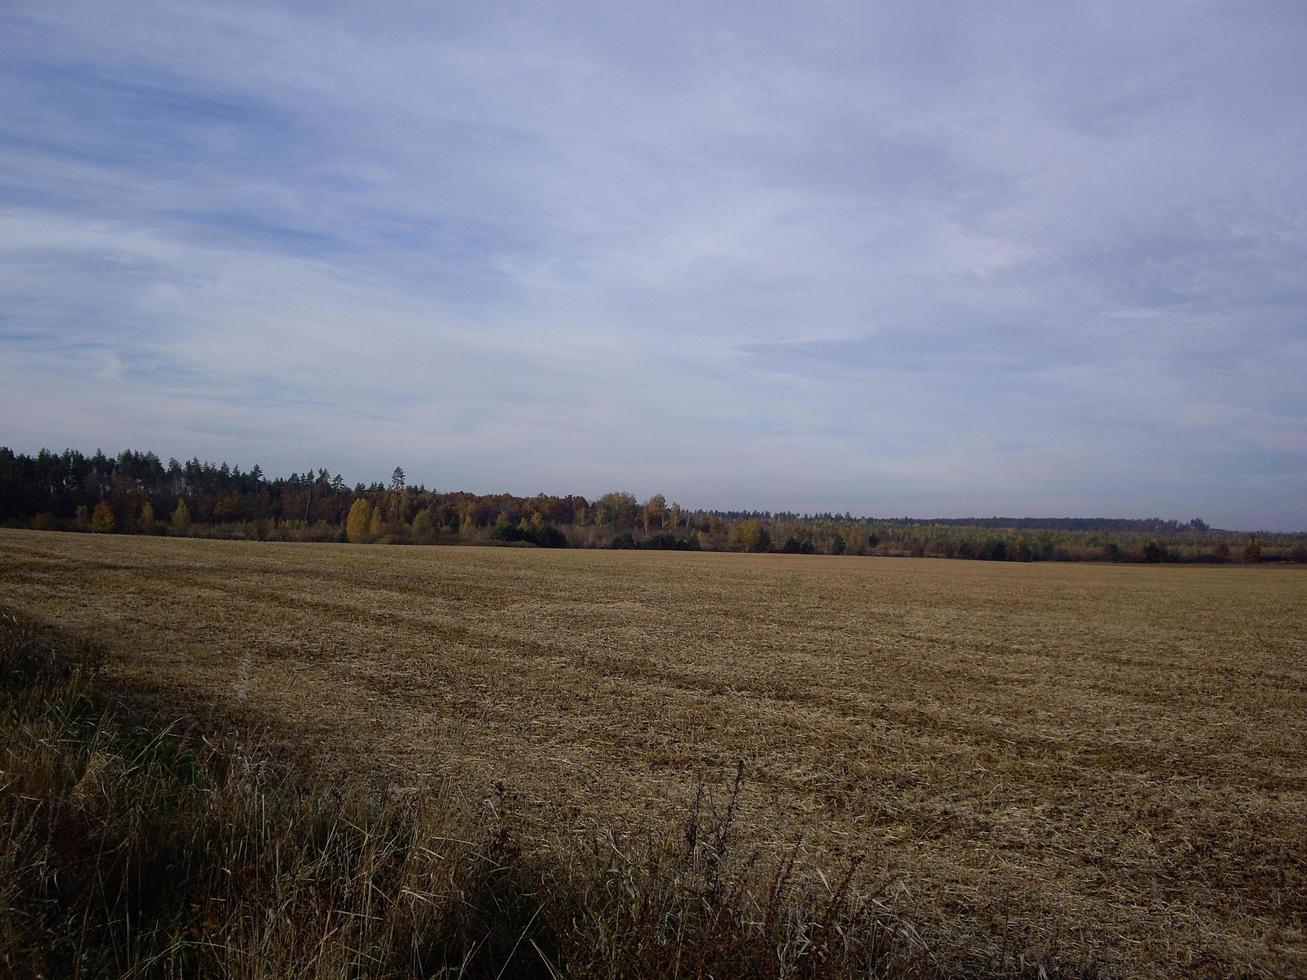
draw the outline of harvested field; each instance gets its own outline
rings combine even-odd
[[[1029,565],[903,559],[266,544],[0,531],[0,605],[109,643],[117,682],[165,698],[175,709],[248,713],[326,765],[412,790],[451,778],[475,793],[502,779],[545,839],[571,822],[597,819],[634,828],[681,814],[699,778],[720,781],[746,760],[743,819],[756,844],[782,849],[802,832],[809,860],[829,869],[864,853],[866,881],[944,951],[992,956],[1002,947],[1063,954],[1129,974],[1307,974],[1307,570],[1288,568]]]

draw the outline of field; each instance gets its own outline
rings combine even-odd
[[[501,780],[542,842],[595,819],[636,832],[682,815],[700,779],[719,786],[745,761],[742,821],[752,844],[780,852],[802,834],[804,860],[832,872],[865,854],[861,881],[942,951],[1053,950],[1127,974],[1307,973],[1307,570],[1286,568],[1033,565],[876,558],[269,544],[0,531],[0,606],[109,642],[113,683],[184,711],[260,724],[331,772],[369,777],[401,794],[451,782],[477,795]]]

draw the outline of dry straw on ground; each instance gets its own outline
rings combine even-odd
[[[802,833],[806,859],[829,868],[863,854],[863,882],[944,949],[991,957],[1014,946],[1035,956],[1050,949],[1130,974],[1300,973],[1307,969],[1307,573],[1297,569],[1032,565],[857,558],[284,545],[0,532],[0,589],[8,606],[67,628],[113,639],[110,670],[119,683],[163,693],[178,710],[230,711],[267,724],[326,768],[371,775],[403,793],[454,780],[475,793],[503,779],[545,843],[595,819],[633,831],[674,817],[701,776],[719,780],[741,758],[748,762],[740,825],[752,842],[782,852]]]

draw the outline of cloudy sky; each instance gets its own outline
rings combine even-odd
[[[324,466],[352,481],[384,479],[398,462],[415,483],[480,490],[664,493],[688,506],[846,511],[884,515],[1026,514],[1194,517],[1229,527],[1307,529],[1307,5],[1298,2],[1209,4],[527,3],[8,2],[0,9],[0,441],[13,447],[139,448],[287,471]]]

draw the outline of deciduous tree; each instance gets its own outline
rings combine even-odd
[[[662,530],[665,522],[667,509],[665,497],[660,494],[655,494],[645,503],[642,515],[645,533],[649,533],[656,529]]]
[[[170,528],[175,534],[184,535],[189,533],[191,526],[191,517],[185,499],[181,497],[170,518]]]
[[[771,540],[768,531],[759,520],[753,518],[740,521],[733,529],[732,537],[737,547],[749,552],[765,552],[770,546]]]
[[[368,536],[371,517],[371,509],[366,499],[358,498],[353,503],[348,513],[346,523],[346,530],[347,540],[351,543],[362,543]]]
[[[101,500],[96,506],[92,515],[90,524],[92,532],[101,533],[113,533],[115,526],[115,519],[113,511],[107,502]]]
[[[413,521],[412,530],[414,540],[419,543],[428,543],[437,537],[439,527],[430,509],[423,509],[417,513]]]

